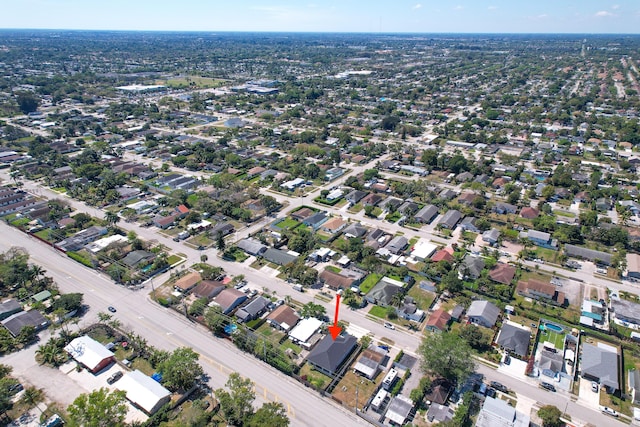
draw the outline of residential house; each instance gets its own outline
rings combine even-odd
[[[0,320],[4,320],[12,315],[22,311],[22,307],[18,301],[14,299],[9,299],[4,301],[0,305]]]
[[[611,317],[618,323],[626,327],[633,326],[635,330],[640,324],[640,304],[630,301],[617,298],[612,298],[610,304],[610,309]]]
[[[315,214],[315,213],[316,212],[311,209],[306,207],[303,207],[290,214],[291,218],[295,219],[299,221],[303,221]]]
[[[361,353],[360,357],[354,366],[354,372],[363,376],[368,379],[373,381],[380,371],[381,367],[385,364],[385,360],[388,358],[387,351],[379,347],[371,346]]]
[[[218,235],[225,236],[229,235],[235,231],[234,225],[228,222],[221,222],[216,224],[210,229],[209,234],[209,235],[217,238]]]
[[[261,296],[259,296],[244,306],[239,309],[235,314],[240,322],[247,322],[255,319],[265,312],[270,301]]]
[[[479,233],[480,229],[476,226],[477,218],[473,217],[467,217],[462,220],[460,224],[460,228],[465,231],[467,231],[475,233]]]
[[[128,372],[118,381],[117,388],[125,392],[126,398],[136,407],[142,409],[146,414],[151,415],[158,411],[163,406],[171,400],[171,393],[157,381],[138,370],[133,371]]]
[[[317,342],[311,340],[324,323],[320,320],[312,317],[313,318],[306,318],[301,320],[293,327],[289,333],[289,338],[295,343],[300,345],[308,350]]]
[[[449,201],[450,200],[451,200],[457,196],[456,192],[447,188],[445,188],[438,194],[438,198]]]
[[[383,200],[383,196],[380,195],[375,193],[371,193],[369,194],[360,200],[363,206],[375,206]]]
[[[597,345],[586,343],[582,343],[582,353],[580,369],[582,377],[588,380],[598,382],[609,393],[613,393],[619,389],[619,356],[617,348],[599,341]]]
[[[530,279],[526,281],[519,281],[517,285],[516,290],[520,295],[531,298],[540,300],[544,300],[549,303],[561,306],[567,304],[566,295],[562,292],[557,290],[554,285],[535,279]]]
[[[155,254],[147,251],[141,250],[130,251],[123,259],[119,260],[126,265],[133,268],[137,266],[142,263],[151,262],[155,258]]]
[[[334,340],[330,335],[326,335],[313,349],[309,354],[306,359],[308,363],[321,372],[331,376],[337,374],[344,363],[351,354],[357,345],[357,339],[353,336],[345,333],[340,335]]]
[[[626,258],[627,264],[626,275],[629,280],[640,281],[640,255],[631,253],[627,253]]]
[[[34,327],[36,332],[44,329],[49,326],[49,321],[37,310],[33,309],[29,311],[21,311],[11,315],[0,322],[9,332],[14,338],[18,336],[24,327],[30,326]]]
[[[438,209],[435,205],[427,204],[417,212],[414,216],[415,220],[421,223],[428,224],[432,222],[434,218],[438,215]]]
[[[393,211],[398,209],[398,207],[402,205],[403,201],[400,199],[393,197],[388,197],[388,198],[381,202],[379,205],[380,208],[388,212],[393,212]]]
[[[325,178],[327,181],[331,181],[341,176],[345,173],[345,170],[341,168],[338,167],[334,167],[329,169],[325,172]]]
[[[237,243],[237,247],[241,249],[250,255],[257,256],[262,256],[268,247],[260,242],[256,240],[249,238],[241,240]]]
[[[599,301],[584,299],[581,305],[581,309],[580,324],[591,327],[595,327],[604,323],[606,311],[606,305]]]
[[[359,190],[353,190],[346,195],[345,198],[351,205],[355,205],[367,195],[367,192]]]
[[[431,261],[436,262],[447,261],[445,262],[453,263],[455,259],[453,255],[453,248],[449,247],[440,250],[436,252],[432,255],[431,260]]]
[[[191,290],[202,280],[202,276],[197,272],[189,272],[184,276],[178,279],[174,284],[174,288],[175,290],[185,294]]]
[[[404,425],[409,418],[411,414],[414,410],[414,402],[409,398],[403,395],[396,395],[390,402],[387,411],[385,415],[388,420],[392,423],[396,425],[400,426]]]
[[[203,298],[210,299],[218,295],[218,294],[227,287],[222,282],[214,280],[203,280],[192,290],[192,294],[197,298]]]
[[[515,214],[517,210],[517,206],[508,203],[502,202],[496,202],[492,209],[492,211],[498,214]]]
[[[446,331],[451,320],[451,315],[446,311],[444,309],[440,308],[431,313],[428,318],[425,327],[426,330],[433,332],[441,332]]]
[[[554,250],[558,250],[558,243],[556,239],[552,239],[550,233],[534,230],[527,230],[529,231],[519,233],[521,238],[525,238],[531,241],[535,245],[540,247]]]
[[[55,246],[65,252],[70,251],[75,251],[81,249],[85,245],[93,241],[106,234],[107,234],[107,227],[92,226],[84,230],[78,232],[72,236],[55,244]]]
[[[101,343],[86,335],[84,335],[72,340],[64,349],[76,362],[83,366],[94,375],[115,361],[115,354],[109,350]]]
[[[367,233],[368,229],[360,223],[352,223],[348,225],[343,229],[343,235],[348,238],[358,238],[362,237]]]
[[[526,357],[528,353],[528,348],[531,335],[530,330],[522,327],[513,323],[504,323],[501,329],[496,340],[496,344],[500,346],[502,349],[507,350],[522,357]]]
[[[476,197],[483,197],[476,194],[478,193],[466,191],[461,193],[457,200],[461,204],[467,206],[471,206]]]
[[[410,215],[414,213],[418,210],[419,206],[418,204],[412,201],[406,201],[396,209],[396,210],[404,215]]]
[[[569,244],[564,244],[564,250],[565,254],[570,257],[587,259],[594,262],[598,262],[602,263],[606,265],[611,265],[612,255],[605,252],[585,248]]]
[[[498,243],[500,236],[500,232],[497,228],[492,228],[492,229],[485,231],[482,235],[482,240],[490,245],[494,246]]]
[[[315,262],[326,262],[333,257],[337,253],[331,249],[326,247],[322,247],[312,252],[308,255],[308,259]]]
[[[628,394],[631,398],[633,405],[640,405],[640,372],[636,369],[630,369],[628,372],[628,381],[627,381],[629,393]]]
[[[260,175],[266,171],[267,169],[263,167],[259,166],[256,166],[246,171],[247,179],[251,179],[255,177],[256,176]]]
[[[408,239],[403,236],[396,236],[384,247],[390,252],[396,255],[404,251],[404,250],[408,245]]]
[[[384,276],[367,294],[365,298],[369,303],[384,306],[390,305],[394,295],[400,292],[403,292],[404,287],[404,283],[394,279]]]
[[[453,230],[461,219],[462,215],[458,210],[452,209],[446,212],[440,220],[438,224],[440,227],[449,229]]]
[[[161,229],[166,229],[174,224],[178,220],[179,214],[175,212],[166,216],[162,216],[158,215],[153,218],[153,224],[157,227]]]
[[[407,320],[417,322],[421,322],[424,318],[425,314],[423,310],[418,309],[417,303],[413,298],[409,296],[405,296],[401,307],[396,309],[397,314],[398,316]]]
[[[247,295],[240,291],[232,288],[226,288],[221,291],[212,301],[221,308],[223,314],[227,315],[233,311],[237,307],[245,301],[247,300]]]
[[[530,420],[527,415],[519,412],[507,402],[501,399],[489,397],[486,397],[484,401],[482,408],[477,418],[475,426],[478,427],[528,427],[530,424]]]
[[[489,328],[491,328],[495,325],[501,310],[491,302],[484,300],[477,300],[472,302],[467,311],[467,317],[470,323],[472,323]]]
[[[284,304],[278,307],[271,312],[267,317],[267,322],[273,327],[281,330],[285,332],[289,332],[297,324],[301,317],[289,306]]]
[[[306,218],[302,221],[304,225],[311,227],[314,231],[318,229],[324,223],[329,219],[325,211],[314,213],[314,214]]]
[[[434,244],[425,240],[420,239],[413,247],[413,249],[411,253],[411,257],[418,261],[424,261],[433,255],[437,248],[438,247]]]
[[[298,255],[291,252],[286,252],[282,250],[274,248],[267,248],[262,255],[264,259],[277,265],[282,266],[294,262],[298,259]]]
[[[454,415],[454,411],[451,407],[436,403],[432,403],[429,407],[426,415],[427,419],[430,423],[443,423],[452,420]]]
[[[324,222],[320,227],[320,229],[330,234],[334,234],[337,233],[347,226],[348,223],[340,217],[333,217]]]
[[[467,254],[461,263],[458,270],[458,274],[461,279],[476,279],[480,277],[481,273],[485,266],[483,258],[471,254]]]
[[[533,219],[538,217],[539,215],[539,210],[535,208],[531,207],[523,207],[521,210],[520,215],[522,218],[529,219]]]
[[[349,289],[357,284],[357,281],[352,278],[334,272],[330,270],[325,269],[319,276],[319,280],[325,285],[336,291],[340,289]]]
[[[436,404],[444,404],[446,403],[451,392],[453,387],[446,379],[442,378],[436,378],[432,383],[430,387],[425,394],[424,399]]]
[[[497,263],[489,272],[488,277],[495,282],[507,285],[511,284],[515,276],[516,272],[516,267],[512,265],[503,263]]]

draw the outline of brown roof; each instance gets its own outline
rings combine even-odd
[[[520,213],[521,217],[529,219],[537,218],[539,216],[539,212],[537,209],[530,207],[523,207]]]
[[[371,205],[375,205],[379,203],[382,199],[382,196],[379,195],[374,193],[370,193],[361,200],[362,205],[367,205],[367,204]]]
[[[435,262],[445,261],[452,262],[454,261],[454,258],[450,251],[446,248],[438,251],[431,257],[431,260]]]
[[[257,175],[267,170],[263,167],[259,166],[255,166],[247,171],[247,175],[250,176]]]
[[[222,282],[213,280],[203,280],[193,289],[192,294],[199,298],[211,298],[215,296],[221,292],[226,286]]]
[[[322,228],[329,230],[334,232],[342,227],[346,222],[341,218],[337,217],[333,217],[327,221],[323,224],[322,223]]]
[[[553,296],[555,292],[555,286],[549,283],[543,282],[539,280],[534,279],[530,279],[527,281],[520,281],[518,284],[518,290],[528,292],[535,291],[535,292]]]
[[[274,321],[281,325],[284,324],[288,325],[290,329],[291,328],[296,325],[300,318],[296,312],[292,308],[287,305],[281,305],[271,312],[267,317],[267,319]]]
[[[174,287],[185,291],[189,290],[195,286],[198,282],[202,280],[201,275],[197,272],[191,272],[186,275],[182,277],[175,282]]]
[[[227,310],[238,298],[242,297],[246,297],[244,293],[238,290],[230,288],[226,288],[221,292],[215,298],[216,303],[221,307],[223,311]]]
[[[386,355],[385,353],[378,352],[370,349],[366,349],[361,353],[361,358],[367,358],[379,364],[382,362]]]
[[[448,322],[451,320],[451,315],[447,312],[442,309],[438,309],[431,313],[426,323],[426,326],[434,327],[442,331],[446,330]]]
[[[463,192],[458,198],[458,202],[465,204],[470,204],[474,201],[473,200],[479,195],[473,192]]]
[[[290,215],[292,218],[297,219],[303,220],[309,217],[315,213],[312,209],[304,207],[298,210]]]
[[[514,277],[516,272],[516,267],[509,264],[499,263],[494,268],[489,271],[489,276],[493,281],[507,285],[510,284]]]
[[[319,276],[322,281],[332,289],[340,289],[349,288],[354,283],[353,279],[325,269]]]

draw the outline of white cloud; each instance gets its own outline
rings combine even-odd
[[[544,19],[548,17],[548,14],[541,14],[536,17],[539,19]]]
[[[599,11],[594,15],[597,17],[607,17],[614,16],[614,14],[608,11]]]
[[[496,10],[499,8],[496,6],[490,6],[489,5],[488,10]]]
[[[415,5],[411,8],[415,10],[422,8],[422,4],[419,3]]]
[[[617,5],[613,5],[611,8],[614,10],[616,10],[620,8],[620,5],[616,4]]]
[[[465,8],[461,5],[457,5],[454,9],[455,10],[462,10]]]

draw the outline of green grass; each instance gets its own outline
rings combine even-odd
[[[174,254],[167,257],[167,262],[170,264],[168,265],[173,265],[183,259],[177,255]]]
[[[557,210],[553,211],[553,213],[559,216],[574,218],[576,216],[573,213],[560,210]]]
[[[416,283],[408,292],[408,296],[413,297],[417,304],[419,308],[426,311],[430,307],[432,303],[435,298],[435,294],[421,289]]]
[[[54,242],[56,240],[51,238],[50,233],[51,230],[49,229],[43,229],[33,234],[35,235],[42,239],[50,242]]]
[[[384,319],[386,319],[387,309],[384,307],[377,306],[373,306],[369,311],[368,313],[373,316]]]
[[[357,213],[361,211],[364,207],[362,204],[358,203],[357,203],[349,209],[348,208],[348,212],[353,213]]]
[[[293,343],[289,340],[285,340],[281,345],[281,347],[284,351],[285,350],[288,348],[292,349],[296,354],[300,354],[300,353],[302,350],[303,349],[299,346]]]
[[[336,273],[340,273],[341,269],[337,267],[333,266],[326,266],[325,269],[326,270]]]
[[[225,82],[225,80],[206,77],[192,76],[187,76],[185,77],[181,77],[165,80],[167,81],[159,81],[158,84],[163,84],[171,88],[185,88],[189,87],[202,88],[213,88],[222,86]]]
[[[369,292],[382,277],[382,275],[375,273],[370,273],[361,284],[360,287],[361,292],[365,294]]]
[[[545,331],[541,331],[540,341],[542,342],[546,341],[550,342],[554,345],[556,349],[561,350],[563,349],[564,341],[564,333],[561,334],[545,329]]]

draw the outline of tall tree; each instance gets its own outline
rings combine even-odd
[[[111,226],[115,226],[119,221],[120,220],[119,216],[115,213],[108,210],[105,214],[104,218],[108,225]]]
[[[290,422],[286,414],[284,406],[279,402],[266,402],[250,418],[247,424],[248,427],[288,427]]]
[[[72,426],[109,427],[119,427],[125,425],[124,421],[127,411],[127,406],[125,402],[125,397],[126,393],[122,391],[109,392],[108,388],[101,388],[88,394],[82,394],[67,408]]]
[[[162,372],[164,385],[169,389],[175,391],[185,391],[191,388],[195,383],[198,377],[202,376],[203,370],[198,361],[199,355],[190,348],[182,347],[173,351],[169,357],[160,364],[159,369]]]
[[[229,391],[222,389],[216,389],[215,394],[220,403],[220,407],[227,422],[232,425],[244,425],[253,414],[253,409],[252,404],[255,398],[255,393],[253,390],[254,383],[249,379],[242,378],[238,373],[235,372],[230,374],[226,384]]]
[[[541,419],[543,423],[543,427],[561,427],[565,423],[560,419],[561,415],[561,411],[555,406],[551,405],[547,405],[542,407],[538,411],[538,415]]]
[[[418,351],[421,358],[421,368],[424,373],[436,375],[443,377],[455,383],[466,378],[474,370],[474,363],[472,357],[472,351],[466,341],[453,333],[444,332],[439,334],[438,333],[430,334],[424,337]]]

